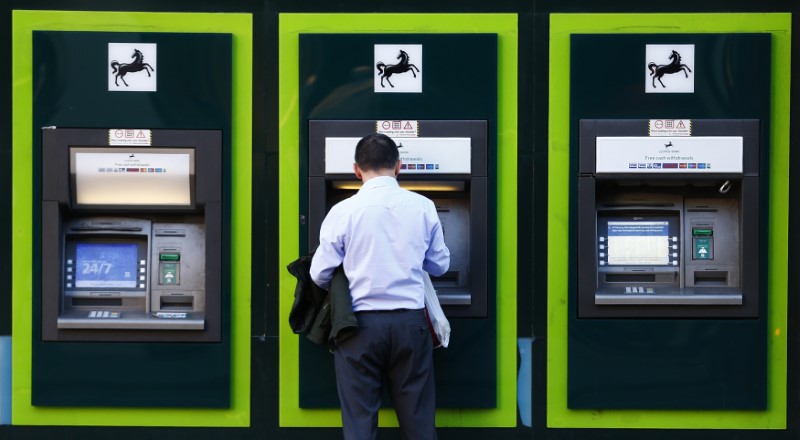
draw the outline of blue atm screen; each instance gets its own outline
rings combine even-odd
[[[135,244],[111,244],[77,243],[75,249],[75,287],[80,288],[136,288],[138,246]]]

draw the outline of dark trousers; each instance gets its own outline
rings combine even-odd
[[[435,392],[432,362],[432,345],[423,310],[397,310],[399,311],[356,312],[359,327],[357,333],[336,346],[334,352],[337,386],[341,403],[344,438],[348,440],[367,440],[377,438],[378,413],[381,403],[383,377],[387,378],[389,391],[404,438],[411,440],[436,440],[435,423]]]

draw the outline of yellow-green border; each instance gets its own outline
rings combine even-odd
[[[747,13],[721,14],[552,14],[550,21],[549,109],[548,254],[548,342],[547,426],[557,428],[659,428],[714,429],[786,429],[787,338],[787,256],[788,210],[790,75],[791,13]],[[595,411],[567,409],[567,345],[568,249],[560,245],[569,241],[569,144],[570,34],[645,33],[772,33],[771,138],[769,218],[769,280],[768,407],[766,411],[668,411],[612,410]]]
[[[498,319],[497,387],[497,408],[488,410],[437,410],[437,425],[443,427],[507,427],[516,425],[516,269],[517,155],[517,14],[281,14],[279,19],[280,143],[280,259],[282,267],[299,257],[299,228],[297,218],[299,210],[299,116],[298,103],[299,33],[497,33],[499,42],[498,69],[498,168],[503,170],[498,175],[497,309],[502,319]],[[280,427],[312,427],[341,426],[339,410],[312,410],[299,408],[298,340],[287,325],[280,325]],[[291,306],[295,280],[285,271],[280,272],[280,323],[286,324]],[[392,410],[380,412],[380,426],[398,426]]]
[[[165,13],[65,11],[33,11],[17,10],[12,12],[12,96],[13,106],[12,171],[12,290],[13,294],[12,401],[12,424],[17,425],[59,425],[245,427],[250,423],[250,303],[252,157],[252,15],[246,14]],[[232,176],[232,235],[231,288],[232,300],[231,407],[227,409],[99,408],[60,408],[31,406],[31,321],[23,318],[32,315],[32,204],[33,200],[32,187],[32,34],[33,30],[136,32],[227,33],[233,34],[233,47],[232,164],[236,172]]]

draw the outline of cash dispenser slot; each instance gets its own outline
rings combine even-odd
[[[710,270],[706,270],[704,271],[698,271],[694,273],[694,286],[728,286],[728,271]]]
[[[693,121],[693,136],[657,137],[647,135],[648,121],[583,120],[580,127],[578,247],[583,250],[593,245],[594,252],[580,252],[578,258],[578,316],[582,318],[655,317],[752,317],[758,311],[758,121]]]

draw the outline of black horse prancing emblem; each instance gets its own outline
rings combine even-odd
[[[410,71],[416,79],[416,73],[421,71],[413,64],[409,64],[409,55],[401,49],[397,58],[401,61],[397,64],[391,64],[387,65],[379,61],[376,66],[381,79],[381,87],[385,87],[383,81],[386,80],[393,89],[394,86],[389,79],[390,75],[404,73]]]
[[[664,89],[666,87],[660,79],[666,74],[673,74],[682,71],[688,79],[688,73],[693,71],[686,65],[681,63],[681,56],[677,51],[673,50],[668,58],[671,60],[670,64],[662,65],[658,65],[652,61],[647,65],[651,73],[649,75],[653,77],[652,82],[653,89],[655,86],[656,78]]]
[[[128,86],[127,82],[125,81],[124,76],[129,73],[142,71],[143,69],[150,78],[150,71],[154,71],[154,68],[147,63],[144,63],[144,56],[140,50],[135,49],[131,57],[135,60],[129,64],[120,64],[118,61],[114,60],[109,64],[112,68],[112,72],[115,76],[115,85],[119,86],[118,81],[120,78],[126,87]]]

